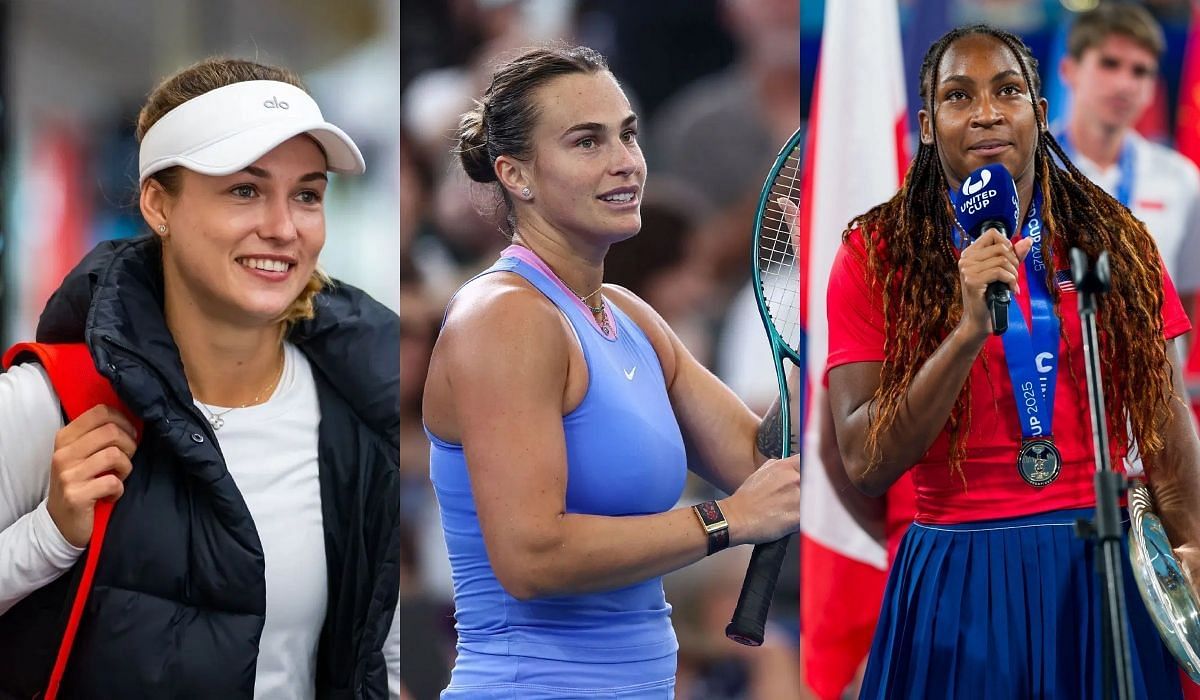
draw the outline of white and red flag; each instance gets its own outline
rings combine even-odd
[[[888,558],[885,545],[866,532],[842,505],[822,464],[816,416],[825,406],[824,372],[828,341],[826,286],[844,227],[851,218],[890,198],[898,190],[909,161],[906,144],[907,127],[901,38],[896,0],[860,0],[826,3],[817,80],[806,143],[800,218],[801,249],[807,248],[807,271],[802,288],[801,307],[806,314],[809,405],[802,449],[804,462],[801,540],[802,574],[801,610],[805,675],[809,685],[821,698],[839,698],[868,652],[885,581]],[[900,484],[888,509],[902,517],[912,517],[911,493]]]

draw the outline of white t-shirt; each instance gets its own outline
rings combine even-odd
[[[1144,222],[1157,244],[1169,274],[1181,295],[1200,289],[1200,175],[1194,163],[1174,150],[1147,140],[1132,130],[1125,136],[1133,146],[1134,160],[1134,180],[1129,207],[1134,216]],[[1073,161],[1086,176],[1110,194],[1115,195],[1120,179],[1120,169],[1117,163],[1104,170],[1076,151],[1072,156]]]
[[[1171,149],[1148,140],[1131,129],[1125,137],[1134,148],[1134,181],[1128,206],[1134,216],[1144,222],[1154,238],[1168,272],[1179,294],[1195,293],[1200,287],[1200,172],[1191,160]],[[1107,192],[1115,197],[1121,176],[1119,163],[1104,169],[1077,151],[1070,155],[1081,172]],[[1127,473],[1135,476],[1144,473],[1144,466],[1135,445],[1123,459]],[[1192,309],[1185,309],[1191,315]]]
[[[266,590],[266,613],[256,666],[255,699],[312,698],[315,694],[315,664],[318,642],[326,611],[327,576],[318,466],[319,405],[311,367],[303,353],[288,343],[283,373],[274,394],[263,404],[229,411],[211,405],[199,408],[221,414],[224,424],[215,434],[231,474],[248,507],[263,546]],[[42,367],[27,363],[0,375],[0,614],[69,569],[82,551],[63,539],[46,510],[50,461],[55,435],[63,425],[56,396]],[[395,676],[398,626],[394,622],[385,652],[391,676]]]

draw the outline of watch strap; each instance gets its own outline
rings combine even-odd
[[[711,555],[728,547],[729,543],[729,535],[728,524],[720,508],[714,499],[692,506],[707,536],[707,555]]]

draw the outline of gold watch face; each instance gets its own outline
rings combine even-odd
[[[728,523],[723,520],[710,524],[705,524],[704,527],[706,533],[711,534],[728,528]]]

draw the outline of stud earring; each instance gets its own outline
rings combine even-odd
[[[524,187],[521,191],[521,195],[525,200],[531,199],[532,193],[529,187]]]
[[[168,230],[168,228],[165,224],[161,224],[157,227],[157,231],[161,234],[166,234]]]

